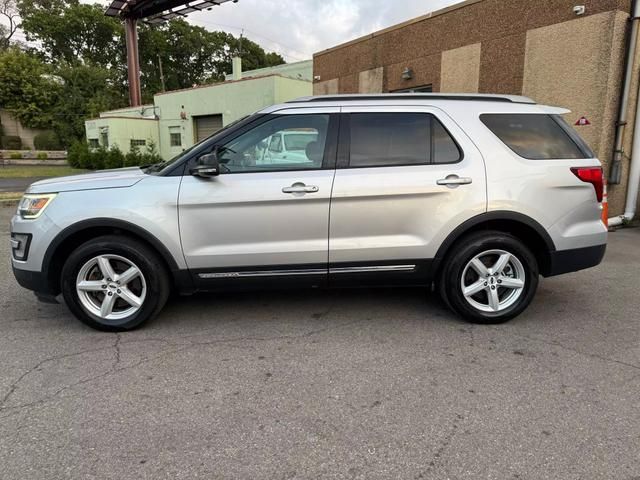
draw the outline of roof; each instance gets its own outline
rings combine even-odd
[[[481,94],[451,93],[391,93],[387,94],[352,94],[330,95],[303,97],[287,102],[288,103],[321,102],[344,102],[366,100],[443,100],[499,102],[529,104],[536,104],[536,102],[528,97],[513,95]]]
[[[160,23],[178,17],[183,17],[190,13],[205,10],[209,10],[214,7],[231,0],[195,0],[191,2],[187,0],[112,0],[105,13],[106,16],[125,18],[129,18],[146,19],[146,23]],[[235,4],[239,0],[232,0]]]
[[[285,63],[273,66],[250,70],[242,71],[242,78],[246,78],[259,76],[263,76],[269,74],[278,74],[287,77],[299,80],[306,80],[310,81],[313,77],[313,60],[311,59],[290,63]],[[293,76],[288,72],[292,70],[294,71],[299,70],[305,70],[308,72],[303,76]],[[233,80],[233,73],[229,73],[224,75],[227,82]]]
[[[282,75],[277,73],[267,75],[247,77],[236,80],[230,80],[207,84],[198,85],[191,87],[156,93],[154,97],[188,91],[207,88],[226,86],[243,82],[257,81],[275,77],[283,78],[289,80],[300,82],[310,83],[310,81],[298,79]]]

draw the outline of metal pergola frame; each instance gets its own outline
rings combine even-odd
[[[141,106],[140,72],[139,63],[137,27],[137,21],[141,20],[149,24],[159,24],[174,18],[184,17],[193,12],[208,10],[227,2],[237,3],[239,0],[196,0],[192,1],[178,0],[113,0],[106,10],[105,15],[123,20],[125,24],[125,35],[127,51],[127,62],[130,106]]]

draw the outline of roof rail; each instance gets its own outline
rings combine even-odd
[[[535,104],[536,102],[528,97],[512,95],[480,94],[451,94],[429,93],[386,93],[384,94],[349,94],[329,95],[311,96],[303,97],[286,102],[287,103],[318,102],[327,102],[385,100],[446,100],[469,101],[483,101],[513,103]]]

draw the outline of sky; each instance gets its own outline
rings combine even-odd
[[[316,52],[430,12],[459,2],[461,0],[280,0],[239,0],[237,4],[229,2],[207,12],[202,12],[191,14],[188,21],[209,29],[224,30],[237,35],[244,29],[245,36],[258,43],[267,50],[279,52],[287,62],[309,59]]]
[[[257,0],[238,0],[238,3],[228,2],[209,11],[194,13],[188,16],[187,21],[210,30],[224,30],[237,36],[244,30],[244,35],[262,46],[265,50],[280,53],[288,63],[312,58],[313,53],[450,5],[461,2],[458,0]],[[15,38],[23,40],[24,36],[20,31]],[[106,6],[110,0],[96,0]],[[94,3],[95,0],[80,0],[86,3]]]

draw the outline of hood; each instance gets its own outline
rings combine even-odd
[[[26,193],[52,193],[85,190],[132,187],[147,175],[138,167],[124,168],[98,171],[90,173],[47,179],[35,182],[27,189]]]

